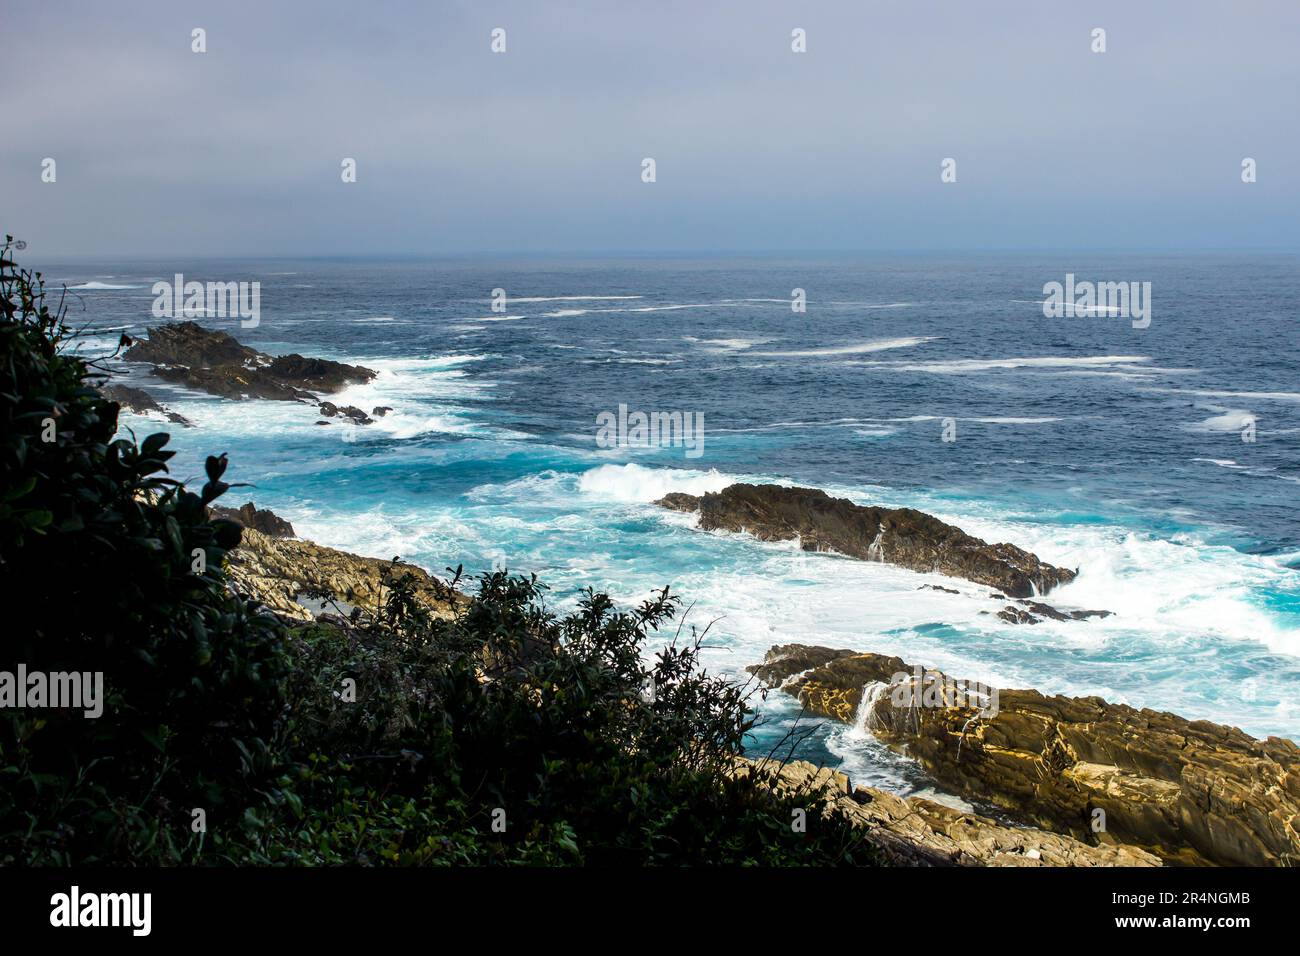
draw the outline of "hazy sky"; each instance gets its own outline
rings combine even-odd
[[[1109,247],[1300,247],[1300,3],[1295,0],[1088,0],[802,0],[420,2],[0,0],[0,56],[5,82],[6,123],[0,146],[0,228],[24,238],[39,255],[297,255]],[[1258,183],[1241,183],[1243,157],[1258,161]],[[940,162],[957,159],[957,183],[940,182]],[[358,182],[340,182],[343,158],[356,158]],[[207,53],[190,52],[193,28],[206,29]],[[507,53],[489,50],[494,27],[506,29]],[[657,160],[657,183],[641,182],[644,157]],[[807,53],[791,52],[791,30],[807,32]],[[57,182],[40,181],[44,158],[56,159]],[[1090,50],[1095,27],[1106,29],[1106,53]]]

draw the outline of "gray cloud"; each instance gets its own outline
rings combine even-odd
[[[28,3],[9,0],[0,44],[10,117],[0,148],[0,224],[46,254],[155,254],[240,255],[1035,247],[1300,246],[1300,134],[1292,118],[1300,68],[1291,46],[1300,31],[1300,7],[1292,2],[1096,2],[1076,7],[1033,0],[962,2],[534,2]],[[1259,183],[1245,187],[1237,174],[1244,155],[1259,160]],[[796,25],[808,30],[808,54],[791,54],[788,34]],[[1108,30],[1108,53],[1091,54],[1088,33],[1097,25]],[[209,53],[191,54],[188,36],[196,25],[207,29]],[[509,53],[489,53],[489,30],[508,30]],[[958,183],[939,183],[939,161],[958,159]],[[359,182],[340,183],[341,158],[357,158]],[[44,156],[58,160],[58,183],[39,182]],[[640,160],[657,159],[658,183],[640,182]]]

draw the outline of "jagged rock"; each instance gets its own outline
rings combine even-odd
[[[1059,621],[1086,620],[1092,618],[1103,618],[1112,616],[1113,612],[1102,610],[1083,610],[1063,611],[1041,602],[1021,599],[1017,602],[1029,610],[1025,610],[1008,605],[996,615],[1001,619],[1012,624],[1037,624],[1043,617]]]
[[[995,716],[974,707],[941,702],[936,706],[897,706],[895,700],[917,701],[925,686],[945,686],[946,676],[931,670],[919,679],[913,667],[897,657],[795,645],[771,648],[765,661],[748,669],[799,699],[810,712],[843,721],[856,719],[866,686],[875,685],[865,719],[867,728],[889,747],[914,758],[941,785],[957,793],[999,806],[1025,822],[1086,840],[1097,839],[1145,848],[1169,862],[1232,865],[1291,865],[1300,860],[1300,748],[1285,738],[1257,740],[1234,728],[1090,698],[1047,697],[1032,690],[999,690]],[[880,689],[900,673],[902,694]],[[1096,819],[1105,819],[1105,832],[1093,834]]]
[[[390,561],[359,556],[303,540],[272,537],[246,527],[242,532],[240,545],[227,556],[227,573],[234,589],[286,618],[306,621],[314,619],[312,612],[297,600],[299,595],[314,589],[326,589],[342,601],[372,613],[376,609],[382,588],[382,576],[390,567]],[[414,577],[413,594],[438,617],[450,617],[455,607],[468,599],[449,589],[447,585],[414,565],[402,564],[400,570]]]
[[[1106,845],[1094,846],[1071,837],[1031,828],[1008,827],[980,815],[962,812],[919,797],[903,798],[872,787],[853,788],[844,774],[803,761],[791,761],[782,765],[770,760],[751,762],[740,758],[735,771],[737,777],[755,773],[773,789],[823,800],[822,813],[841,816],[860,829],[865,842],[882,853],[887,862],[896,865],[946,866],[1160,866],[1159,858],[1133,847]]]
[[[951,594],[961,594],[959,590],[931,584],[929,585],[921,585],[916,589],[929,589]]]
[[[208,508],[213,516],[232,521],[247,529],[252,529],[273,538],[295,537],[295,532],[290,522],[278,516],[268,509],[258,509],[251,500],[237,509],[213,505]]]
[[[334,392],[350,384],[369,382],[377,373],[370,369],[296,354],[273,357],[241,344],[227,333],[205,329],[195,322],[180,322],[148,328],[149,339],[135,341],[122,357],[125,361],[151,363],[155,376],[219,396],[236,399],[258,398],[277,400],[316,402],[315,392]]]
[[[996,616],[1002,620],[1014,624],[1034,624],[1039,623],[1040,619],[1027,611],[1008,605],[1002,610],[998,612]]]
[[[377,406],[372,409],[371,414],[376,418],[385,416],[389,412],[393,410],[392,407],[386,406]]]
[[[330,418],[337,417],[347,418],[359,425],[373,424],[373,420],[360,409],[354,406],[338,406],[328,401],[320,403],[318,407],[322,415]]]
[[[101,395],[106,399],[133,413],[150,417],[163,416],[170,422],[187,427],[193,427],[192,423],[180,415],[171,411],[159,403],[150,395],[142,389],[118,384],[103,385],[99,390]]]
[[[1077,572],[1043,563],[1033,554],[1010,544],[989,544],[927,514],[911,509],[887,509],[857,505],[845,499],[832,498],[819,489],[769,485],[734,484],[719,492],[697,496],[673,492],[656,503],[674,510],[700,513],[700,529],[745,532],[765,541],[798,539],[804,551],[830,551],[866,560],[887,562],[921,572],[937,572],[992,586],[1013,597],[1030,597],[1075,579]]]

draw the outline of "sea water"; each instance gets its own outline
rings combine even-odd
[[[152,283],[179,273],[199,281],[259,281],[262,319],[254,330],[221,316],[199,319],[269,353],[300,351],[377,369],[375,381],[328,397],[337,404],[394,408],[371,425],[318,424],[313,408],[292,403],[220,400],[153,381],[137,367],[117,367],[198,427],[172,431],[176,476],[201,482],[203,455],[229,452],[232,505],[250,498],[291,520],[301,536],[361,554],[412,560],[437,573],[460,564],[472,572],[503,566],[540,575],[559,610],[590,586],[632,604],[666,583],[690,605],[687,622],[707,631],[703,659],[710,670],[740,678],[774,643],[803,642],[879,652],[992,686],[1101,697],[1300,740],[1300,519],[1295,504],[1300,485],[1300,259],[1292,255],[1008,254],[730,259],[56,262],[45,267],[48,282],[70,286],[70,321],[88,328],[80,348],[94,355],[151,324]],[[1114,611],[1106,620],[1005,624],[987,586],[693,528],[694,517],[654,506],[665,493],[716,491],[737,480],[806,484],[863,503],[920,508],[989,541],[1008,541],[1081,574],[1050,597],[1057,606]],[[754,748],[762,751],[807,726],[797,752],[903,793],[925,785],[909,764],[853,728],[809,723],[785,694],[768,694]],[[1147,327],[1109,313],[1046,318],[1042,288],[1068,274],[1151,283]],[[682,447],[611,447],[597,441],[598,417],[620,408],[699,415],[704,453],[689,458]],[[127,414],[122,423],[142,437],[160,424]],[[790,307],[802,288],[807,311]]]

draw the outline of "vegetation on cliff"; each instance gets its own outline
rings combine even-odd
[[[93,719],[73,709],[0,708],[0,864],[484,864],[866,863],[877,858],[843,817],[818,813],[822,795],[765,786],[761,774],[733,772],[752,718],[741,689],[699,671],[694,633],[682,629],[650,665],[641,650],[680,610],[667,589],[628,612],[593,592],[568,616],[550,612],[538,581],[501,572],[483,575],[473,600],[455,602],[455,614],[432,614],[397,561],[370,611],[302,624],[289,624],[229,589],[224,565],[241,538],[239,524],[210,516],[209,506],[227,490],[225,455],[207,458],[207,480],[196,494],[168,476],[167,434],[116,438],[119,406],[99,393],[103,372],[70,352],[61,305],[47,305],[40,275],[18,270],[5,246],[0,263],[0,595],[12,617],[0,647],[0,671],[103,672],[103,715]]]

